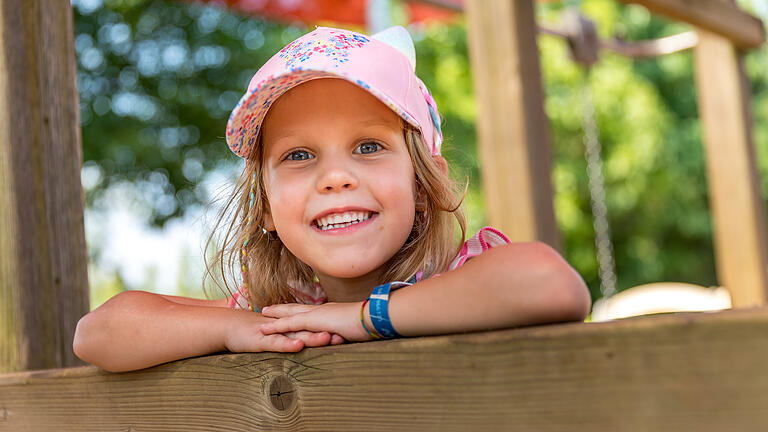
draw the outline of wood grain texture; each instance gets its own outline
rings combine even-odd
[[[764,367],[768,359],[768,308],[757,308],[710,313],[700,313],[637,318],[617,322],[544,326],[484,333],[408,339],[308,349],[296,354],[228,354],[189,359],[136,372],[115,374],[88,367],[0,375],[0,431],[55,430],[110,431],[218,430],[237,431],[270,430],[318,431],[323,430],[425,430],[646,431],[650,430],[755,431],[768,429],[768,375]],[[290,391],[293,401],[284,406],[275,401]]]
[[[466,0],[465,5],[475,92],[478,100],[478,140],[486,202],[490,224],[502,230],[513,241],[543,241],[557,248],[560,242],[554,215],[550,165],[550,141],[547,121],[543,107],[543,95],[534,18],[534,5],[532,0]]]
[[[83,224],[83,198],[80,180],[81,154],[73,40],[72,10],[68,1],[4,0],[0,4],[0,208],[0,351],[0,371],[6,371],[60,367],[82,364],[72,352],[72,341],[77,320],[88,311],[87,260]]]
[[[737,47],[745,49],[759,47],[765,40],[765,31],[761,20],[741,10],[733,1],[713,0],[619,0],[625,3],[633,3],[643,5],[651,12],[676,20],[685,22],[727,38]]]
[[[695,50],[695,62],[699,109],[705,148],[717,268],[719,283],[730,291],[733,307],[740,307],[765,304],[768,291],[768,248],[766,244],[765,212],[758,176],[752,132],[752,121],[749,103],[749,91],[740,54],[728,40],[718,35],[704,31],[699,31],[699,43]]]

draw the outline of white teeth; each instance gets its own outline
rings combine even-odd
[[[322,217],[316,220],[316,224],[320,229],[325,230],[342,228],[365,221],[371,217],[371,212],[346,212],[344,213],[339,213]]]

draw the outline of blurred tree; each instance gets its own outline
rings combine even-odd
[[[286,42],[301,34],[302,29],[241,17],[218,8],[172,2],[125,0],[90,1],[80,0],[74,2],[78,72],[85,167],[88,178],[88,199],[89,205],[114,183],[126,180],[134,183],[144,204],[151,209],[150,219],[153,224],[161,225],[170,218],[180,216],[193,204],[206,203],[209,199],[197,185],[204,174],[223,164],[233,164],[239,161],[228,150],[224,140],[225,125],[230,111],[245,90],[252,73]]]

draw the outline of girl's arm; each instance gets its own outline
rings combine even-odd
[[[197,299],[179,296],[165,295],[157,294],[161,297],[169,301],[180,304],[201,306],[218,307],[228,307],[230,298],[224,298],[215,300],[211,300]]]
[[[117,372],[139,369],[175,360],[228,350],[235,352],[282,351],[291,352],[300,350],[305,346],[322,346],[331,342],[331,334],[303,332],[285,335],[262,335],[257,326],[274,320],[251,311],[235,310],[225,307],[216,307],[227,299],[210,301],[171,296],[164,296],[142,291],[126,291],[115,296],[93,311],[84,316],[78,323],[73,343],[75,354],[85,361],[109,371]],[[337,337],[336,344],[342,340]]]
[[[490,249],[466,262],[463,266],[414,286],[400,288],[390,295],[389,315],[394,327],[404,336],[409,336],[507,328],[517,326],[570,321],[582,321],[589,312],[591,301],[589,292],[582,278],[555,250],[543,243],[514,243]]]
[[[579,274],[553,249],[542,243],[514,243],[490,249],[473,258],[457,269],[418,283],[398,289],[391,293],[388,310],[393,327],[403,336],[430,335],[496,329],[546,323],[583,320],[589,312],[590,296],[586,286]],[[263,326],[262,331],[268,334],[306,329],[312,331],[326,330],[339,334],[348,340],[371,340],[360,324],[360,309],[362,302],[349,303],[334,303],[318,306],[296,305],[276,305],[263,309],[264,315],[283,319]],[[372,328],[367,304],[365,314],[366,325]]]

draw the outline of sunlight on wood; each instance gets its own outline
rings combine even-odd
[[[731,309],[731,298],[728,290],[722,287],[704,287],[692,284],[668,282],[641,285],[625,290],[607,299],[601,299],[595,302],[592,313],[592,322],[598,322],[651,314],[682,312],[713,311]]]

